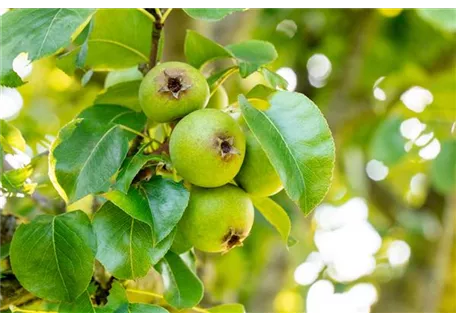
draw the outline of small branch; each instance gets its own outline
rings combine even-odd
[[[144,135],[144,134],[133,129],[123,125],[119,125],[120,128],[127,131],[131,132],[137,135],[138,136],[140,136],[145,139],[148,139],[148,136]]]
[[[146,8],[145,10],[151,14],[154,17],[155,21],[153,25],[151,39],[151,48],[149,56],[149,61],[148,65],[140,68],[144,75],[156,65],[158,61],[158,57],[159,45],[161,35],[164,24],[164,17],[161,13],[160,9],[156,9]],[[169,14],[168,10],[165,14],[167,18]]]

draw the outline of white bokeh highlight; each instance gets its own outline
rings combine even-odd
[[[282,67],[276,71],[276,73],[283,77],[288,83],[287,90],[289,91],[293,91],[296,89],[297,83],[297,76],[293,69],[292,69],[288,67]]]
[[[389,172],[389,168],[383,164],[384,163],[375,159],[372,159],[367,163],[366,168],[366,172],[369,178],[375,181],[379,181],[384,180],[387,176]]]
[[[409,261],[411,254],[411,250],[409,245],[404,241],[400,240],[394,240],[389,246],[387,252],[388,260],[391,266],[395,267],[403,265]]]
[[[427,106],[433,102],[433,97],[432,93],[428,90],[419,86],[414,86],[406,91],[402,94],[400,99],[404,104],[407,108],[417,113],[423,112]]]
[[[315,87],[320,88],[326,85],[327,78],[328,78],[332,70],[332,65],[330,61],[326,55],[319,53],[313,55],[308,59],[307,64],[308,75],[308,79],[311,85]]]
[[[23,99],[20,93],[15,88],[0,87],[0,99],[1,103],[0,108],[0,119],[8,120],[12,120],[17,116],[21,109],[23,105]]]

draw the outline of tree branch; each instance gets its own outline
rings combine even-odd
[[[147,65],[140,67],[140,71],[145,75],[149,71],[156,65],[158,58],[159,45],[161,36],[162,30],[164,26],[163,16],[159,13],[159,9],[146,8],[145,10],[151,14],[155,19],[152,30],[151,39],[151,48],[149,56],[149,61]]]

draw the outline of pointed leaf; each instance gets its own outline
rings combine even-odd
[[[241,304],[234,303],[232,304],[225,304],[217,306],[207,309],[210,313],[245,313],[245,307]]]
[[[168,252],[158,266],[159,271],[162,275],[165,287],[164,298],[170,305],[178,309],[190,308],[198,304],[201,300],[203,296],[203,286],[201,282],[191,269],[190,269],[178,255],[172,252]]]
[[[244,42],[227,46],[226,47],[238,61],[240,72],[241,77],[245,78],[254,72],[258,70],[262,66],[268,64],[272,62],[276,59],[278,55],[276,50],[274,46],[270,43],[265,41],[255,40],[249,40]]]
[[[316,105],[309,99],[302,94],[290,92],[278,92],[269,97],[270,108],[264,112],[252,107],[244,96],[239,96],[239,102],[245,120],[248,126],[260,143],[280,177],[286,191],[290,198],[298,204],[306,215],[322,201],[328,190],[331,182],[335,156],[334,142],[330,131],[325,119]]]
[[[185,55],[188,63],[198,69],[202,67],[206,63],[214,59],[219,58],[230,58],[232,57],[231,53],[222,46],[215,42],[207,38],[192,30],[187,30],[185,41],[184,48]]]
[[[19,53],[25,52],[28,53],[28,59],[33,61],[54,53],[58,50],[70,44],[71,37],[90,17],[95,11],[95,9],[77,9],[58,8],[54,9],[17,9],[9,11],[0,17],[0,24],[2,27],[2,35],[0,39],[0,46],[2,49],[2,60],[0,72],[0,85],[5,86],[17,86],[23,83],[12,68],[12,63]]]
[[[98,246],[97,259],[104,265],[106,269],[116,277],[120,279],[134,279],[142,277],[146,275],[152,265],[152,261],[151,256],[153,252],[152,237],[152,232],[150,226],[138,220],[134,219],[119,208],[110,202],[106,202],[95,215],[93,222],[93,227],[97,237]]]
[[[218,21],[235,12],[241,11],[245,11],[247,9],[235,8],[192,8],[190,9],[186,8],[188,9],[183,9],[188,15],[194,19],[204,20],[209,21]]]
[[[21,284],[29,291],[35,295],[46,300],[73,301],[86,290],[92,276],[93,270],[94,257],[96,250],[96,240],[91,227],[90,221],[86,214],[81,211],[75,211],[56,216],[44,215],[38,217],[29,223],[20,225],[13,237],[10,253],[11,265],[14,273]]]
[[[287,243],[291,228],[291,223],[289,217],[284,209],[270,198],[266,198],[252,197],[253,204],[258,210],[265,218],[280,234],[283,240]]]
[[[0,119],[0,143],[5,151],[14,155],[15,151],[11,148],[15,148],[21,151],[25,152],[26,143],[20,131],[14,126],[2,119]]]

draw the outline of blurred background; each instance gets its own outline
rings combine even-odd
[[[236,13],[217,23],[190,20],[181,10],[173,10],[166,24],[164,60],[185,60],[183,49],[185,29],[193,29],[224,45],[250,39],[266,40],[274,44],[280,56],[271,67],[289,82],[288,90],[304,93],[317,104],[326,117],[336,142],[336,166],[333,184],[324,202],[306,218],[283,192],[272,197],[286,209],[292,221],[292,236],[299,242],[288,249],[276,231],[257,213],[253,230],[245,245],[224,255],[198,253],[198,272],[207,287],[202,306],[225,302],[241,302],[249,312],[322,312],[326,311],[389,312],[456,312],[456,11],[384,9],[252,9],[241,13]],[[19,168],[34,158],[36,168],[29,182],[37,191],[33,197],[0,199],[2,211],[30,218],[40,212],[59,210],[58,196],[47,178],[47,159],[35,156],[45,153],[61,127],[93,102],[106,85],[106,73],[95,73],[87,83],[80,71],[70,76],[57,67],[55,56],[29,64],[26,55],[19,55],[14,62],[14,70],[29,83],[17,89],[1,88],[0,118],[5,119],[20,129],[28,145],[26,154],[5,155],[10,166]],[[246,93],[255,85],[264,81],[260,75],[254,74],[246,79],[232,77],[225,84],[231,103],[235,103],[238,92]],[[132,285],[143,288],[161,290],[152,271],[149,276]],[[92,198],[72,205],[91,211]]]

